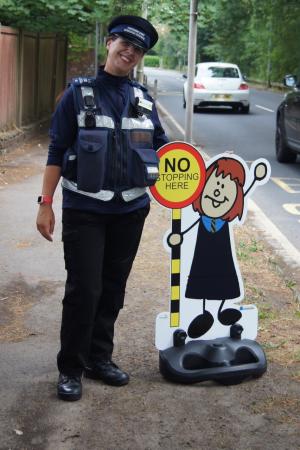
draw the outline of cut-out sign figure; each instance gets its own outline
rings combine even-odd
[[[235,251],[232,229],[233,224],[242,222],[246,216],[246,200],[254,190],[256,186],[266,183],[270,175],[270,166],[267,160],[261,159],[253,162],[250,169],[242,159],[237,156],[229,154],[222,154],[207,162],[207,167],[202,174],[202,186],[191,203],[192,207],[185,207],[183,212],[187,211],[184,220],[185,230],[177,230],[167,234],[166,243],[173,250],[186,245],[186,251],[182,252],[181,265],[181,283],[181,291],[184,295],[184,301],[181,301],[181,315],[180,328],[185,329],[190,340],[202,337],[217,323],[223,327],[217,326],[218,333],[224,333],[224,327],[229,331],[229,327],[242,319],[243,307],[238,308],[234,303],[242,300],[244,291],[236,256]],[[170,333],[162,331],[163,315],[159,315],[157,320],[156,341],[159,349],[165,348],[170,340]],[[207,306],[208,301],[218,305],[217,312],[209,310]],[[172,299],[171,301],[170,314],[172,310]],[[154,196],[156,191],[151,190]],[[177,143],[180,148],[182,143]]]

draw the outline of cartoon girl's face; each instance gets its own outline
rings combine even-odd
[[[229,174],[225,177],[221,174],[217,177],[217,168],[211,175],[205,184],[201,199],[201,206],[203,211],[206,216],[213,218],[219,218],[223,216],[230,211],[235,202],[237,195],[237,187],[235,182],[231,179]]]

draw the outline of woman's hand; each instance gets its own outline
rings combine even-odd
[[[42,234],[43,237],[49,241],[53,241],[52,236],[54,231],[55,223],[55,216],[51,204],[46,203],[42,203],[39,207],[36,223],[38,231]],[[61,174],[61,167],[57,166],[47,165],[45,169],[43,181],[42,194],[49,196],[53,198],[55,190],[59,181]]]
[[[40,205],[37,217],[36,223],[38,231],[42,234],[43,237],[49,241],[53,241],[52,236],[54,231],[55,223],[55,216],[52,207],[52,205],[48,204],[44,204]]]

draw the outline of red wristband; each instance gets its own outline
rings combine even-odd
[[[38,197],[38,201],[37,199],[38,204],[52,204],[53,200],[53,197],[48,195],[41,195],[39,196]]]

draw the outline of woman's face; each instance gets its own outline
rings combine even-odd
[[[209,217],[214,218],[219,218],[223,216],[230,211],[235,202],[237,195],[237,187],[235,182],[231,180],[230,175],[227,175],[225,178],[221,173],[218,177],[216,168],[207,181],[203,190],[201,200],[201,206],[204,214]]]
[[[107,47],[108,53],[106,62],[104,70],[109,73],[116,76],[127,76],[130,72],[139,62],[142,58],[144,54],[142,49],[133,45],[128,41],[120,37],[108,39],[106,47]]]

